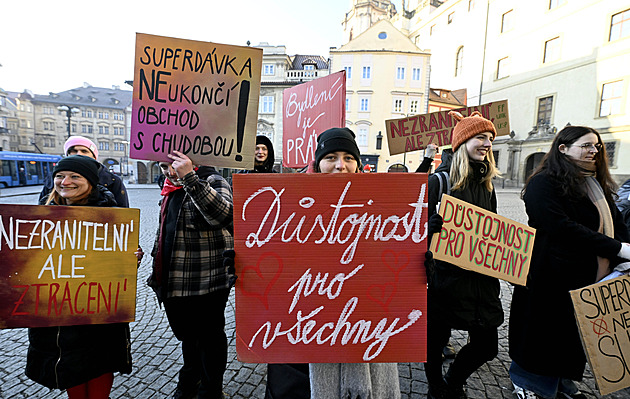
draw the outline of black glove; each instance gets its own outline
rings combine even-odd
[[[428,223],[428,234],[431,235],[441,232],[443,224],[443,219],[441,215],[437,213],[435,213],[429,218]]]
[[[223,265],[227,267],[228,271],[228,276],[229,288],[233,287],[238,277],[235,272],[235,265],[234,261],[235,257],[235,250],[227,250],[223,252]]]
[[[432,252],[428,250],[425,254],[425,260],[424,262],[426,274],[429,281],[431,280],[434,271],[435,263]]]

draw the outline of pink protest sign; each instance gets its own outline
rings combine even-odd
[[[175,150],[181,151],[191,158],[195,164],[249,169],[253,168],[262,57],[261,49],[179,39],[137,33],[136,48],[130,154],[131,158],[161,161],[170,161],[167,155]]]
[[[342,71],[308,82],[283,91],[283,165],[287,167],[300,168],[309,164],[314,158],[318,134],[332,127],[345,127],[345,96],[346,92],[345,71]]]
[[[255,363],[421,362],[426,360],[426,300],[427,285],[424,263],[426,248],[426,174],[281,174],[261,176],[234,174],[234,225],[237,275],[236,294],[236,345],[239,361]]]

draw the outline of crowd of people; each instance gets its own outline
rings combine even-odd
[[[616,270],[627,270],[630,253],[630,234],[615,200],[623,211],[630,208],[627,191],[619,197],[608,169],[605,147],[597,130],[583,126],[567,126],[557,134],[547,154],[521,190],[529,223],[537,232],[526,286],[514,287],[509,323],[509,352],[512,362],[509,372],[517,398],[582,398],[575,382],[582,380],[586,362],[568,291],[595,283]],[[231,184],[212,167],[194,165],[186,155],[175,150],[168,161],[158,163],[163,173],[158,229],[152,252],[152,273],[147,282],[164,308],[173,333],[180,342],[183,359],[174,399],[203,398],[222,398],[228,347],[224,315],[228,295],[236,279],[234,268],[233,203]],[[499,280],[436,259],[427,251],[425,265],[428,281],[427,360],[424,367],[430,399],[466,398],[466,382],[473,372],[498,354],[498,327],[504,322]],[[70,399],[108,399],[116,372],[132,372],[131,343],[128,323],[90,325],[30,328],[26,376],[47,387],[66,390]],[[500,176],[491,147],[497,133],[493,123],[476,112],[467,117],[451,112],[457,122],[452,135],[452,148],[443,150],[441,165],[428,177],[428,237],[442,230],[443,221],[437,210],[443,193],[496,213],[498,201],[492,179]],[[387,399],[400,397],[398,369],[395,363],[321,363],[313,364],[268,364],[265,399],[338,398]],[[125,185],[98,162],[98,148],[88,138],[73,136],[65,143],[65,156],[56,166],[40,197],[40,205],[62,206],[129,207]],[[349,128],[332,128],[319,134],[314,161],[306,173],[365,173],[354,134]],[[257,136],[254,169],[246,173],[273,173],[274,153],[272,142],[264,136]],[[452,329],[467,331],[468,341],[456,354],[449,344]],[[429,173],[436,147],[429,146],[417,173]],[[444,375],[443,357],[455,357]],[[140,247],[136,253],[139,263],[144,254]]]

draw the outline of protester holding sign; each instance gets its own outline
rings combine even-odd
[[[160,166],[166,178],[163,187],[158,232],[153,250],[153,272],[148,281],[165,308],[173,334],[182,342],[183,365],[179,373],[179,380],[174,398],[179,399],[189,398],[212,399],[222,397],[223,376],[227,360],[227,338],[224,330],[225,322],[224,313],[230,289],[228,267],[223,262],[224,251],[233,249],[232,224],[233,204],[230,186],[220,174],[210,167],[194,167],[190,158],[177,150],[168,156],[173,162],[160,162]]]
[[[606,149],[598,132],[590,127],[567,126],[558,133],[541,163],[525,185],[523,195],[530,226],[537,228],[527,285],[514,287],[510,318],[509,351],[512,361],[510,375],[520,398],[533,392],[543,398],[582,398],[574,381],[582,380],[586,360],[580,339],[569,291],[591,285],[608,274],[622,259],[630,259],[630,249],[628,232],[613,200],[615,185],[608,170]]]
[[[428,261],[426,270],[429,275],[427,345],[427,359],[425,370],[429,386],[428,398],[465,398],[464,385],[468,377],[484,363],[494,358],[498,352],[498,336],[497,327],[503,323],[502,305],[499,298],[500,288],[498,279],[460,268],[452,264],[441,261]],[[452,147],[453,153],[449,175],[452,196],[495,213],[497,208],[496,195],[492,182],[493,178],[499,175],[492,153],[492,142],[496,136],[496,130],[492,122],[482,117],[479,112],[474,112],[468,117],[463,118],[461,114],[451,111],[451,115],[458,121],[452,133]],[[450,337],[451,329],[467,330],[469,334],[469,342],[459,351],[444,379],[442,375],[442,352]],[[442,220],[435,210],[442,194],[438,176],[434,174],[429,177],[429,234],[441,231]],[[427,258],[431,259],[433,254],[427,253]]]
[[[99,183],[106,188],[113,194],[116,201],[116,206],[128,208],[129,204],[126,188],[120,177],[108,171],[106,167],[99,163]],[[64,154],[68,156],[73,155],[83,155],[98,160],[99,153],[96,144],[91,140],[85,137],[76,135],[68,138],[64,144]],[[40,200],[47,197],[54,188],[54,183],[52,177],[47,177],[44,182],[44,186],[40,194]]]
[[[29,328],[29,345],[26,368],[26,375],[33,380],[49,388],[66,389],[70,399],[108,399],[113,383],[113,372],[130,373],[132,368],[130,346],[130,336],[128,323],[66,326]],[[54,190],[46,198],[42,199],[41,205],[58,205],[112,207],[116,205],[113,194],[104,187],[98,184],[100,164],[91,158],[79,155],[74,155],[65,158],[58,162],[53,171]]]
[[[400,398],[400,391],[397,364],[393,363],[310,363],[310,373],[311,399],[334,399],[357,398],[388,399]],[[362,169],[359,149],[355,141],[355,134],[349,128],[333,128],[325,131],[318,136],[314,167],[316,173],[360,173]]]

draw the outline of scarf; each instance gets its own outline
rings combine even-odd
[[[600,223],[597,231],[604,234],[609,237],[614,238],[614,225],[610,209],[601,186],[595,177],[596,167],[594,163],[577,160],[574,160],[585,178],[587,195],[597,209],[599,216]],[[610,273],[610,260],[598,256],[598,269],[596,279],[597,282]]]
[[[172,183],[167,177],[164,181],[164,184],[161,193],[161,195],[166,197],[167,196],[174,191],[175,191],[184,187],[182,186],[177,186]]]

